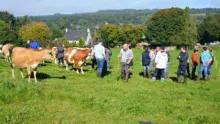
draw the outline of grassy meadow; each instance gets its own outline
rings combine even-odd
[[[128,83],[125,83],[121,80],[117,81],[116,78],[118,70],[117,62],[117,54],[120,49],[112,49],[113,53],[111,60],[111,64],[113,68],[109,71],[108,75],[101,79],[96,78],[96,72],[90,66],[90,60],[85,68],[84,66],[85,75],[79,74],[73,71],[67,71],[64,69],[60,68],[52,62],[48,62],[44,65],[39,66],[37,75],[38,83],[34,83],[34,79],[32,75],[32,82],[28,83],[27,78],[23,80],[20,75],[18,67],[15,72],[16,79],[12,79],[11,74],[10,64],[5,62],[1,54],[0,65],[0,124],[9,123],[88,123],[95,124],[99,123],[110,124],[116,123],[121,124],[136,124],[140,121],[158,123],[172,123],[176,124],[185,123],[193,123],[197,124],[206,123],[220,123],[220,64],[214,63],[211,72],[211,79],[208,83],[202,80],[197,83],[191,80],[188,80],[188,84],[180,84],[175,82],[176,78],[176,72],[178,64],[176,58],[180,51],[171,51],[171,61],[169,65],[169,74],[170,78],[166,79],[164,83],[157,81],[151,84],[150,80],[142,77],[142,67],[139,60],[142,50],[133,49],[135,57],[134,60],[134,66],[131,71],[132,73],[131,77]],[[213,51],[217,61],[220,62],[220,51]],[[27,75],[27,71],[25,69],[23,74]],[[189,55],[191,57],[191,50]]]

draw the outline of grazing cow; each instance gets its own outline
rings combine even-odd
[[[3,45],[2,49],[2,53],[3,53],[5,57],[5,61],[9,62],[8,61],[10,62],[10,49],[13,45],[9,43],[4,45]]]
[[[64,57],[64,62],[66,66],[66,70],[68,70],[68,64],[74,64],[76,68],[77,72],[78,73],[79,73],[78,68],[81,67],[81,73],[84,74],[82,67],[82,66],[86,59],[90,54],[92,51],[91,49],[85,48],[67,48],[66,50],[65,48]]]
[[[31,70],[31,68],[34,69],[34,74],[35,82],[37,82],[36,73],[37,73],[37,69],[39,62],[40,62],[44,59],[49,60],[54,60],[53,56],[49,54],[47,50],[43,49],[44,50],[36,50],[28,48],[15,47],[12,51],[12,60],[11,64],[12,72],[12,77],[15,78],[14,73],[14,67],[16,66],[20,68],[20,72],[23,79],[24,77],[24,76],[22,72],[22,69],[27,68],[28,74],[28,82],[30,82]]]
[[[52,50],[52,54],[54,58],[54,63],[57,64],[56,53],[57,55],[57,47],[53,47]]]

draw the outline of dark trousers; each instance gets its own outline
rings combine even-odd
[[[92,67],[94,70],[96,63],[97,65],[96,60],[94,57],[93,59],[91,59],[92,63]]]
[[[64,58],[62,57],[63,58],[58,58],[58,60],[59,66],[61,62],[63,66],[64,64]]]
[[[192,68],[192,79],[196,78],[195,77],[195,76],[197,65],[193,65]]]
[[[185,77],[183,78],[187,78],[186,72],[187,66],[181,65],[179,65],[177,72],[177,74],[178,78],[181,74],[182,71],[182,75]]]
[[[165,78],[165,77],[164,73],[165,69],[162,69],[156,68],[154,72],[154,73],[153,77],[155,77],[155,79],[159,72],[161,74],[161,78]]]
[[[187,76],[190,77],[190,70],[189,63],[187,63]]]

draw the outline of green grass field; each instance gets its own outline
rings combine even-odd
[[[188,80],[188,84],[179,84],[173,81],[176,77],[175,73],[178,65],[176,58],[180,51],[171,51],[171,61],[169,66],[170,78],[163,83],[159,81],[152,83],[147,79],[144,78],[139,74],[143,71],[139,60],[142,50],[133,49],[135,55],[131,78],[127,84],[122,81],[116,81],[117,71],[117,54],[120,49],[113,49],[113,55],[111,61],[113,67],[110,71],[108,75],[101,79],[96,79],[96,72],[89,66],[84,67],[85,75],[77,74],[74,72],[59,68],[55,63],[48,63],[44,66],[39,66],[38,71],[38,83],[34,83],[34,79],[32,77],[32,83],[27,83],[27,77],[24,81],[21,77],[18,68],[15,72],[16,79],[12,79],[10,65],[2,59],[0,61],[0,123],[80,123],[78,124],[86,123],[97,124],[95,123],[113,124],[111,123],[127,124],[129,123],[136,124],[140,121],[159,123],[174,123],[178,124],[183,123],[195,123],[199,124],[204,123],[220,123],[220,73],[219,69],[220,65],[216,69],[216,62],[212,69],[211,79],[209,82],[201,81],[197,83],[191,80]],[[219,63],[220,59],[220,51],[216,52],[214,54]],[[26,69],[24,74],[27,75]]]

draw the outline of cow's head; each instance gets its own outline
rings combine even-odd
[[[48,60],[54,60],[54,58],[45,48],[44,53],[45,51],[43,58],[43,59]]]

